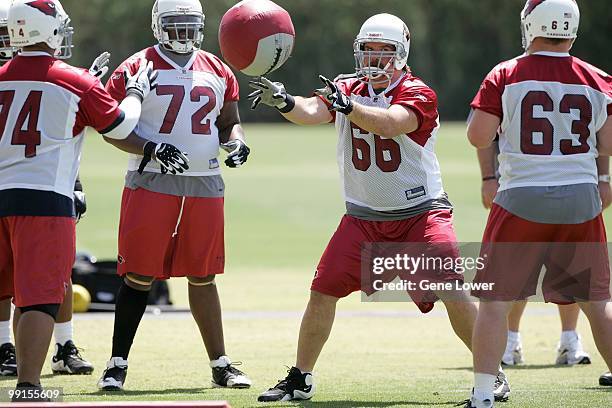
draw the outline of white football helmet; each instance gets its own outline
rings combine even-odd
[[[353,46],[356,63],[356,73],[361,81],[367,81],[371,83],[379,83],[389,81],[395,70],[401,70],[406,67],[410,46],[410,33],[405,23],[399,18],[390,14],[383,13],[371,17],[366,20],[362,26],[354,42]],[[365,44],[370,42],[382,43],[386,43],[395,46],[395,51],[365,51]],[[385,66],[380,66],[383,59],[391,58]]]
[[[524,8],[521,13],[521,27],[524,50],[528,48],[533,40],[537,37],[565,39],[572,39],[576,38],[579,25],[580,14],[578,6],[575,0],[528,0]]]
[[[8,33],[8,12],[10,4],[8,0],[0,0],[0,64],[8,61],[13,58],[16,53],[16,49],[10,45],[10,39]]]
[[[45,43],[55,51],[55,58],[66,59],[72,55],[72,41],[73,29],[70,25],[70,19],[58,0],[13,0],[8,12],[8,26],[11,45],[17,48],[33,45],[40,43]]]
[[[181,54],[187,54],[198,50],[201,46],[203,39],[203,31],[205,18],[200,0],[156,0],[152,10],[152,29],[155,37],[161,45],[168,50]]]

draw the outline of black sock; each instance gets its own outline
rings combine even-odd
[[[114,326],[112,353],[112,357],[120,357],[127,359],[131,347],[139,324],[146,308],[149,292],[137,290],[130,287],[124,281],[117,293]]]

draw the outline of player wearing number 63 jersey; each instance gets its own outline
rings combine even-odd
[[[118,102],[126,98],[122,71],[135,72],[139,59],[150,59],[158,73],[158,87],[143,103],[142,114],[135,131],[138,135],[159,142],[172,142],[190,157],[190,169],[182,174],[169,174],[155,163],[146,163],[139,154],[130,157],[122,202],[119,232],[119,261],[118,272],[124,279],[117,298],[112,353],[98,386],[105,390],[122,390],[126,378],[128,354],[147,303],[147,295],[154,280],[187,276],[190,306],[201,333],[210,361],[214,387],[248,388],[251,380],[235,367],[226,355],[218,293],[214,278],[224,272],[224,186],[217,157],[220,146],[230,152],[225,162],[230,167],[238,167],[246,161],[249,151],[245,143],[238,113],[239,88],[234,74],[218,57],[199,49],[203,39],[204,17],[199,0],[156,0],[152,12],[152,29],[158,44],[134,55],[117,69],[107,84],[108,91]]]
[[[482,299],[473,336],[475,387],[467,407],[490,407],[493,401],[489,385],[494,381],[496,366],[506,348],[507,316],[513,300],[521,300],[535,294],[541,266],[547,266],[541,289],[546,301],[558,303],[578,302],[589,319],[596,344],[608,366],[612,369],[612,305],[610,301],[610,274],[605,231],[599,194],[596,160],[599,154],[610,155],[612,151],[612,80],[608,74],[569,54],[578,30],[580,12],[574,0],[528,0],[521,14],[525,54],[496,66],[486,77],[471,105],[474,110],[468,129],[468,139],[477,148],[489,147],[498,130],[500,187],[493,204],[484,233],[481,256],[486,259],[484,267],[477,272],[476,281],[495,284],[490,292],[472,291]]]
[[[337,155],[347,210],[319,262],[311,287],[311,296],[301,324],[296,363],[284,380],[258,397],[260,401],[310,399],[315,393],[312,371],[332,327],[336,303],[341,298],[360,290],[371,296],[376,290],[370,275],[361,273],[371,267],[362,259],[362,249],[372,243],[383,243],[403,248],[408,256],[420,256],[425,249],[432,257],[455,258],[459,256],[452,221],[452,207],[443,190],[440,169],[434,151],[439,122],[436,93],[411,72],[407,65],[410,37],[409,30],[402,20],[390,14],[379,14],[368,19],[361,28],[354,43],[356,75],[340,76],[333,81],[321,76],[323,86],[313,97],[305,98],[288,94],[283,84],[272,82],[265,78],[250,83],[255,90],[249,95],[254,109],[259,103],[276,107],[286,119],[298,124],[314,124],[334,122],[338,135]],[[477,308],[462,291],[421,291],[417,283],[426,280],[442,284],[463,279],[454,269],[418,268],[408,279],[418,288],[407,292],[423,313],[429,312],[439,298],[444,302],[457,335],[470,348],[472,327]],[[500,399],[507,398],[509,390],[501,371],[496,389]],[[400,255],[392,250],[387,256]]]

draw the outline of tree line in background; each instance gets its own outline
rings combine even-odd
[[[415,75],[419,76],[438,93],[441,120],[464,120],[469,110],[469,104],[484,76],[497,62],[522,54],[519,15],[525,0],[275,0],[290,13],[296,30],[296,40],[292,58],[281,68],[270,75],[270,79],[283,82],[291,94],[308,95],[320,85],[318,78],[319,73],[332,77],[340,73],[354,72],[352,43],[363,21],[372,15],[384,12],[396,15],[405,21],[411,32],[411,48],[408,62]],[[86,68],[100,52],[107,50],[112,53],[111,70],[135,52],[155,43],[150,26],[153,0],[62,0],[64,7],[71,17],[75,31],[75,46],[72,64]],[[609,0],[578,0],[581,10],[581,20],[578,39],[572,51],[573,55],[586,60],[604,70],[609,71],[612,64],[610,48],[612,12]],[[220,18],[238,0],[202,0],[206,17],[204,49],[220,56],[217,36]],[[250,111],[246,97],[250,90],[247,84],[249,77],[237,72],[241,87],[241,117],[247,122],[280,120],[280,115],[270,109],[260,108],[256,111]]]

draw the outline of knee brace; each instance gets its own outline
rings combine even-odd
[[[200,287],[211,285],[216,285],[214,276],[210,277],[201,278],[199,277],[192,277],[188,276],[187,279],[188,279],[188,283],[193,286]]]
[[[44,313],[50,316],[55,320],[60,308],[60,304],[42,304],[40,305],[35,305],[23,307],[19,308],[22,315],[27,312],[32,311],[36,311]]]
[[[143,289],[149,290],[155,278],[153,277],[146,276],[140,275],[133,273],[129,272],[125,275],[124,279],[125,279],[130,282],[137,285]]]

